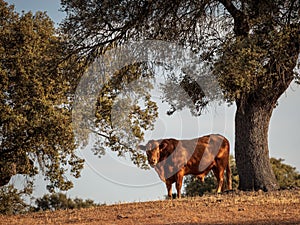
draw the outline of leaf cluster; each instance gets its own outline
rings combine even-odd
[[[29,209],[30,211],[30,206],[25,202],[24,198],[29,196],[32,192],[32,184],[26,188],[22,190],[19,190],[10,185],[0,188],[0,214],[9,215],[18,214],[28,212]]]
[[[296,168],[284,163],[284,159],[278,158],[280,159],[272,158],[271,157],[270,161],[276,178],[279,184],[281,189],[287,189],[300,187],[300,173],[298,172],[297,172]]]
[[[299,75],[297,71],[293,70],[296,66],[299,49],[298,45],[300,38],[298,29],[291,27],[287,27],[278,31],[277,30],[273,30],[268,33],[261,33],[249,34],[249,36],[245,38],[234,38],[230,39],[220,48],[219,52],[220,58],[215,62],[214,69],[214,73],[218,79],[226,99],[229,101],[233,101],[241,99],[243,95],[254,95],[260,99],[272,99],[274,87],[279,88],[290,80]]]
[[[139,63],[124,67],[104,83],[98,96],[95,115],[96,116],[95,125],[93,132],[99,137],[98,141],[94,147],[95,154],[100,155],[104,153],[103,149],[108,148],[113,151],[117,152],[118,156],[125,156],[126,152],[130,154],[130,157],[134,164],[137,164],[138,166],[145,167],[145,155],[137,149],[137,145],[144,139],[144,133],[145,131],[153,128],[153,125],[158,115],[156,103],[151,98],[150,93],[153,87],[152,84],[152,76],[150,71],[143,67],[147,66]]]
[[[53,211],[56,210],[75,209],[88,208],[93,207],[99,205],[93,202],[95,201],[89,199],[85,200],[78,198],[73,199],[66,196],[66,194],[60,193],[54,193],[50,195],[47,194],[40,198],[36,199],[35,204],[36,202],[36,207],[34,207],[34,211],[44,211],[49,210]]]

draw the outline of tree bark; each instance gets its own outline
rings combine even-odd
[[[256,102],[249,98],[245,102],[237,101],[237,109],[235,119],[235,156],[240,180],[239,187],[240,190],[249,191],[256,190],[270,191],[278,189],[279,187],[272,169],[270,162],[268,144],[268,131],[270,120],[275,103]]]

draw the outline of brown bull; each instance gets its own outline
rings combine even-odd
[[[176,182],[177,197],[180,198],[181,194],[182,181],[184,176],[190,174],[197,176],[203,182],[206,175],[212,170],[218,181],[217,192],[218,194],[222,191],[224,179],[224,173],[226,169],[228,189],[232,189],[231,184],[231,173],[229,163],[229,142],[224,136],[213,134],[190,140],[163,139],[159,140],[152,140],[148,142],[146,146],[140,146],[140,148],[146,150],[148,161],[151,167],[155,168],[161,180],[165,182],[167,187],[169,198],[172,194],[172,184]]]

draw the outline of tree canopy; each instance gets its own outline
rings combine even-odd
[[[17,169],[9,176],[19,173],[33,175],[37,173],[43,173],[49,182],[48,189],[53,192],[55,188],[66,190],[73,186],[67,178],[66,173],[78,177],[83,166],[83,161],[75,153],[76,145],[71,125],[71,94],[74,89],[72,85],[76,82],[77,78],[73,68],[68,67],[68,63],[65,59],[65,40],[55,29],[51,20],[45,13],[39,12],[32,14],[31,12],[19,14],[14,11],[14,7],[9,5],[5,1],[0,0],[0,128],[0,174],[2,178],[12,165],[17,165]]]
[[[194,1],[174,1],[170,2],[160,1],[126,1],[100,1],[96,0],[82,1],[76,1],[62,0],[62,5],[68,16],[63,25],[65,32],[69,35],[71,48],[75,51],[79,51],[90,58],[96,57],[112,45],[122,44],[127,41],[147,39],[152,40],[165,40],[188,46],[195,51],[200,53],[203,61],[213,61],[217,64],[214,70],[219,77],[224,91],[228,100],[241,99],[241,93],[248,93],[269,88],[267,84],[275,81],[275,79],[281,80],[286,71],[292,71],[296,65],[299,51],[299,1],[292,0],[278,1],[256,1],[242,0],[238,1],[224,0]],[[276,58],[276,68],[271,66]],[[285,75],[286,79],[291,76]]]

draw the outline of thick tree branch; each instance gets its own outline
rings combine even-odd
[[[230,13],[234,20],[234,31],[237,36],[247,36],[250,30],[248,22],[247,17],[244,13],[236,8],[233,4],[231,0],[219,0],[220,3],[223,4],[227,11]]]

